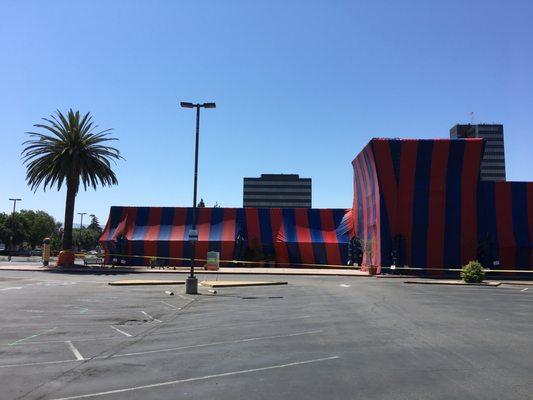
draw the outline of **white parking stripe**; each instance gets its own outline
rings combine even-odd
[[[23,288],[24,287],[10,287],[6,288],[0,289],[0,291],[15,290],[19,290]]]
[[[176,380],[145,385],[126,388],[113,390],[73,396],[53,399],[54,400],[71,400],[85,398],[102,396],[152,388],[174,385],[176,384],[192,382],[204,380],[245,374],[289,367],[334,360],[341,358],[338,356],[332,356],[323,358],[307,360],[289,363],[256,368],[209,375],[198,377]]]
[[[128,337],[132,337],[132,335],[117,328],[111,325],[110,326],[111,328]]]
[[[111,358],[123,357],[127,357],[148,354],[173,351],[184,350],[194,348],[213,346],[217,346],[227,344],[231,344],[273,339],[309,335],[322,332],[322,330],[299,332],[290,334],[269,336],[248,338],[229,341],[213,342],[194,345],[146,351],[120,354],[113,355]],[[0,365],[0,368],[2,368],[32,366],[65,363],[87,360],[94,360],[107,359],[109,356],[98,356],[96,357],[73,360],[67,360],[49,361],[28,363]]]
[[[520,291],[522,292],[529,290],[527,289],[529,288],[525,288]]]
[[[0,368],[9,368],[18,367],[31,366],[44,365],[55,364],[68,363],[77,362],[80,360],[75,360],[69,359],[71,360],[60,360],[54,361],[34,362],[30,363],[14,364],[10,364],[0,365]]]
[[[173,305],[168,303],[164,301],[159,301],[162,303],[176,310],[179,309]]]
[[[225,341],[213,342],[201,344],[162,349],[128,353],[120,354],[113,355],[112,358],[121,357],[140,355],[148,354],[181,350],[194,348],[214,346],[239,343],[249,342],[263,340],[282,338],[286,338],[298,336],[309,335],[323,332],[320,330],[315,330],[311,331],[301,332],[289,334],[268,336],[247,338],[229,341]]]
[[[70,350],[71,350],[78,361],[85,360],[84,358],[78,350],[72,343],[71,341],[65,341],[65,343]]]
[[[153,317],[144,311],[141,311],[141,313],[142,313],[149,318],[154,321],[158,322],[162,322],[162,321]]]

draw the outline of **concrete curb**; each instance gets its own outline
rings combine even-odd
[[[325,270],[311,270],[309,269],[303,270],[295,268],[290,270],[288,269],[279,270],[262,268],[257,270],[233,268],[229,270],[221,269],[216,271],[212,271],[200,269],[196,269],[196,274],[212,274],[245,275],[275,275],[298,276],[331,276],[354,277],[371,277],[370,275],[357,271],[352,271],[339,269]],[[111,268],[69,267],[54,267],[50,268],[38,267],[9,267],[0,267],[0,271],[29,271],[40,272],[63,273],[103,274],[142,274],[146,273],[175,274],[188,274],[190,269],[186,268],[179,270],[165,270],[129,268]]]
[[[108,285],[115,286],[130,286],[151,285],[181,285],[185,284],[185,281],[181,281],[151,280],[122,280],[120,281],[108,282]]]
[[[480,286],[495,287],[500,286],[503,282],[492,282],[472,283],[468,283],[461,281],[440,281],[436,280],[432,281],[412,281],[408,280],[403,283],[410,284],[433,285],[440,285],[463,286]]]
[[[289,282],[274,282],[252,281],[201,281],[200,285],[213,288],[239,287],[260,286],[285,285]]]

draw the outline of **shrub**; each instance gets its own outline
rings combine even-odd
[[[466,265],[462,267],[461,276],[464,281],[468,283],[478,283],[482,282],[485,274],[484,270],[481,264],[477,261],[471,261]]]

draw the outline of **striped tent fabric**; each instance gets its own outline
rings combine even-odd
[[[168,265],[181,265],[182,261],[175,258],[188,258],[192,255],[190,242],[188,240],[188,233],[192,225],[192,208],[148,207],[111,207],[109,219],[100,241],[107,254],[115,254],[124,255],[123,259],[129,265],[145,265],[148,261],[147,257],[155,257],[170,258]],[[205,258],[207,251],[219,251],[222,259],[232,259],[235,242],[235,234],[238,230],[235,208],[198,208],[197,223],[198,239],[196,252],[199,258]]]
[[[350,209],[336,209],[274,208],[270,209],[252,208],[245,208],[245,221],[248,243],[249,247],[259,246],[263,254],[269,258],[275,258],[276,262],[281,265],[311,264],[326,265],[346,265],[348,258],[348,245],[353,225]]]
[[[393,249],[397,240],[400,265],[423,269],[456,268],[476,257],[477,239],[477,226],[476,215],[479,168],[483,145],[483,139],[438,140],[382,139],[373,139],[353,161],[355,186],[354,201],[355,230],[361,239],[373,238],[380,243],[381,249],[376,244],[373,262],[384,266],[391,266]]]
[[[522,268],[533,269],[532,256],[533,221],[533,184],[522,182],[484,182],[479,179],[480,163],[484,148],[484,139],[373,139],[358,155],[352,163],[354,174],[354,192],[353,207],[354,229],[356,236],[367,244],[371,244],[370,258],[364,258],[363,263],[388,267],[394,262],[434,274],[442,274],[445,269],[458,268],[479,256],[479,248],[486,240],[490,240],[494,257],[502,269]]]
[[[345,265],[348,260],[348,245],[353,225],[350,209],[269,209],[247,208],[197,208],[197,220],[198,240],[196,244],[196,258],[205,259],[208,251],[219,251],[221,260],[244,260],[246,252],[242,250],[250,249],[249,254],[259,250],[260,260],[274,260],[281,266],[290,266],[306,264],[335,265]],[[146,207],[112,207],[108,221],[100,241],[107,255],[106,262],[116,255],[127,265],[146,265],[149,257],[160,257],[168,260],[164,265],[180,265],[191,256],[191,245],[188,239],[188,233],[192,225],[192,208]]]
[[[488,240],[492,249],[492,257],[497,263],[501,269],[533,269],[533,182],[480,182],[478,198],[478,235],[479,241]]]

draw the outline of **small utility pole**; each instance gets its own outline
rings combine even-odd
[[[88,213],[83,212],[79,212],[78,215],[80,215],[80,232],[78,244],[78,250],[81,250],[81,243],[82,239],[81,236],[81,232],[83,228],[83,216],[87,214]]]
[[[12,222],[11,220],[12,226],[12,234],[10,235],[9,242],[9,246],[8,261],[11,261],[12,255],[12,245],[13,235],[15,227],[14,218],[15,218],[16,206],[17,201],[22,201],[22,199],[18,198],[11,198],[8,200],[13,201]]]

